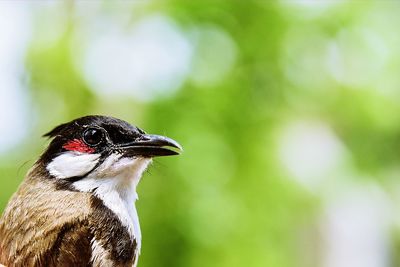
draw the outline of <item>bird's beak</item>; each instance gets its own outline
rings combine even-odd
[[[138,156],[147,157],[166,156],[175,155],[179,155],[183,150],[180,144],[175,141],[174,140],[164,136],[144,134],[142,137],[135,141],[118,146],[118,150],[120,150],[124,157],[133,157]]]

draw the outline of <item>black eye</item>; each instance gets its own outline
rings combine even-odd
[[[90,128],[86,130],[85,131],[83,134],[83,140],[88,144],[93,146],[99,144],[103,139],[103,131],[99,129],[94,128]]]

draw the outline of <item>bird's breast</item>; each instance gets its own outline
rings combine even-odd
[[[138,240],[133,233],[133,226],[128,226],[120,219],[121,213],[116,213],[112,208],[117,208],[111,205],[115,203],[106,202],[102,199],[96,196],[92,196],[91,202],[92,212],[90,216],[90,221],[93,226],[94,231],[93,232],[94,236],[92,242],[92,261],[95,266],[107,266],[108,263],[112,263],[115,266],[131,266],[135,263],[138,256],[139,250]]]

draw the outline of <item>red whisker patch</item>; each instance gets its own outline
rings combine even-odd
[[[92,148],[85,144],[82,140],[77,139],[73,139],[75,140],[72,140],[63,145],[63,148],[70,151],[75,151],[85,153],[91,153],[95,152],[95,149]]]

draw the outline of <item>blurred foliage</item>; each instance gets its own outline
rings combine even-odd
[[[116,94],[111,97],[103,97],[87,84],[80,70],[73,61],[74,34],[82,24],[77,23],[74,2],[66,1],[58,11],[66,22],[57,40],[46,46],[34,38],[41,35],[44,7],[36,8],[32,39],[26,58],[26,65],[34,129],[22,144],[0,159],[2,186],[0,205],[1,210],[45,144],[45,140],[40,141],[39,136],[57,124],[87,114],[104,114],[119,117],[139,126],[151,133],[164,134],[178,140],[186,151],[179,157],[156,159],[138,188],[140,199],[137,203],[144,241],[139,266],[318,266],[318,231],[315,224],[320,204],[319,192],[311,192],[292,179],[277,158],[277,130],[288,121],[305,118],[321,120],[330,125],[350,153],[355,172],[370,175],[385,184],[385,170],[398,168],[400,143],[398,78],[396,72],[399,63],[392,60],[399,57],[399,47],[387,47],[386,65],[379,70],[382,77],[373,76],[372,82],[365,77],[373,74],[356,70],[345,74],[338,74],[324,63],[336,39],[346,38],[353,33],[372,29],[368,22],[379,26],[382,19],[389,19],[388,24],[399,25],[396,16],[384,16],[399,8],[395,2],[380,3],[342,2],[321,8],[289,1],[218,1],[212,2],[172,0],[168,1],[156,1],[140,5],[103,3],[100,8],[111,17],[128,16],[127,28],[149,13],[161,13],[174,19],[184,33],[196,26],[209,26],[221,29],[233,40],[236,53],[234,65],[218,82],[201,85],[188,78],[175,94],[146,102]],[[368,46],[361,37],[358,41],[361,61],[370,64]],[[204,53],[214,54],[213,47],[204,46]],[[352,69],[345,61],[339,68]],[[376,88],[380,84],[389,90]],[[360,76],[348,81],[346,77]]]

